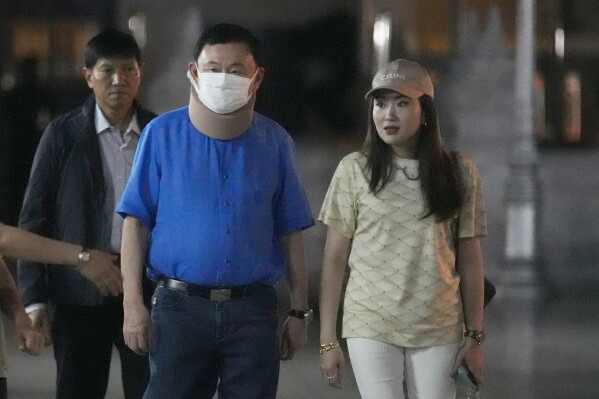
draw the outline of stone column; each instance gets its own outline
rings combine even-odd
[[[533,77],[535,69],[535,48],[534,44],[535,0],[518,0],[517,42],[515,64],[515,133],[509,161],[509,169],[506,194],[506,229],[505,264],[501,274],[501,292],[508,297],[525,297],[538,296],[542,290],[538,269],[537,233],[539,222],[539,211],[540,190],[537,172],[538,166],[538,157],[534,138],[533,115]]]

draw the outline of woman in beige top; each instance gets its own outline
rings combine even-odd
[[[433,86],[427,71],[416,63],[400,59],[389,63],[376,74],[366,98],[371,102],[367,137],[362,150],[348,155],[341,161],[334,175],[319,216],[328,227],[322,272],[320,310],[321,370],[328,383],[339,388],[345,360],[337,338],[337,317],[346,265],[351,268],[343,303],[343,336],[346,340],[354,372],[362,398],[390,399],[404,398],[404,383],[410,399],[447,399],[455,397],[455,383],[451,376],[464,361],[471,369],[478,386],[484,382],[483,353],[483,265],[480,238],[487,234],[480,178],[473,162],[464,155],[452,157],[445,148],[441,138],[433,98]]]

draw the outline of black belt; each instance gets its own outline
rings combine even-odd
[[[264,289],[266,285],[255,283],[227,288],[219,288],[207,287],[185,282],[179,280],[162,277],[158,283],[158,287],[163,287],[184,292],[190,295],[195,295],[214,301],[220,302],[238,298],[247,297],[261,288]]]

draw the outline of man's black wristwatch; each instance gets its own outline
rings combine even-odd
[[[289,316],[298,318],[303,320],[307,323],[308,323],[312,320],[313,316],[313,310],[309,308],[305,310],[301,310],[291,309],[287,312]]]
[[[483,343],[485,341],[486,335],[484,331],[470,330],[466,330],[464,334],[464,337],[469,337],[475,340],[479,345]]]

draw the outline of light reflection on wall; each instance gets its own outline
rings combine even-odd
[[[22,59],[30,57],[34,57],[40,59],[44,59],[48,57],[50,50],[50,40],[49,29],[47,24],[32,21],[22,20],[17,20],[12,25],[12,39],[11,46],[12,56],[17,59]]]
[[[391,29],[391,13],[386,12],[378,15],[375,20],[373,32],[374,56],[374,61],[373,70],[378,70],[389,61]]]
[[[83,62],[83,55],[87,41],[99,31],[96,22],[89,22],[62,18],[43,22],[35,20],[17,19],[11,23],[11,60],[21,60],[27,58],[35,58],[40,61],[41,71],[41,76],[51,76],[55,78],[69,78],[79,75]]]
[[[433,1],[417,1],[415,12],[418,22],[415,26],[417,30],[419,39],[419,45],[421,53],[437,56],[445,56],[449,55],[454,45],[454,39],[452,29],[454,22],[453,17],[452,5],[453,1],[447,0],[437,0]]]
[[[128,27],[135,39],[137,43],[140,48],[144,48],[147,42],[147,30],[146,28],[147,18],[144,12],[137,12],[131,16],[128,21]]]
[[[563,131],[564,137],[564,141],[571,144],[579,143],[581,139],[581,87],[580,74],[576,71],[568,71],[564,78],[564,127]]]

